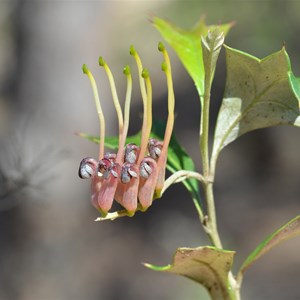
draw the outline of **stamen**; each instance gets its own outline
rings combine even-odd
[[[98,91],[96,83],[94,78],[92,74],[88,68],[86,64],[85,63],[82,67],[83,73],[87,75],[90,81],[92,88],[94,96],[94,99],[99,119],[100,127],[100,136],[99,155],[99,160],[103,157],[104,153],[105,132],[105,120],[102,108],[101,107]]]
[[[129,66],[125,66],[123,72],[127,79],[127,86],[125,102],[124,107],[124,122],[122,136],[120,141],[119,142],[119,148],[117,158],[117,162],[121,162],[122,159],[124,154],[124,149],[127,135],[128,131],[130,115],[130,108],[132,89],[132,79],[130,70]]]
[[[164,184],[165,176],[165,170],[167,159],[167,153],[169,144],[172,134],[174,123],[174,117],[175,99],[173,87],[171,68],[170,60],[167,52],[163,44],[159,42],[158,48],[163,54],[165,61],[162,65],[162,69],[166,75],[168,91],[168,118],[164,138],[163,145],[160,156],[158,160],[158,164],[159,170],[156,187],[156,197],[160,197],[162,189]]]
[[[149,90],[151,94],[151,89],[150,87],[150,91],[148,87],[146,92],[146,87],[149,83],[147,84],[146,81],[146,77],[150,78],[149,75],[147,71],[143,69],[143,66],[140,58],[138,54],[133,46],[131,46],[130,49],[130,53],[134,58],[136,62],[138,70],[139,76],[139,81],[140,87],[143,103],[143,116],[142,133],[141,140],[143,145],[143,141],[148,140],[148,136],[147,132],[148,128],[147,125],[149,121],[148,118],[148,109],[149,105],[148,101],[149,97],[150,96],[146,94],[149,92]],[[138,161],[138,164],[142,161],[146,148],[141,145],[141,149]],[[150,122],[151,121],[152,123],[152,116]],[[151,85],[150,79],[149,80],[150,84]],[[150,125],[150,129],[151,131],[151,127]],[[151,114],[152,115],[152,111]]]
[[[163,44],[159,43],[158,47],[159,51],[161,51],[164,57],[165,61],[162,65],[162,70],[165,72],[167,81],[168,93],[168,118],[165,132],[164,141],[164,145],[163,149],[165,147],[167,148],[170,141],[173,129],[174,123],[174,117],[175,99],[173,86],[172,75],[171,66],[169,56]]]
[[[99,65],[103,67],[104,67],[106,73],[109,81],[112,95],[113,100],[117,114],[119,126],[119,146],[121,140],[123,129],[123,116],[116,88],[114,80],[112,73],[110,69],[102,57],[100,57],[99,60]]]
[[[144,110],[144,119],[143,126],[145,126],[145,128],[143,127],[141,140],[140,151],[140,152],[137,164],[140,164],[144,157],[146,152],[149,138],[151,132],[152,124],[152,87],[150,78],[149,73],[147,69],[142,70],[142,77],[144,78],[147,90],[147,97],[146,110]]]
[[[130,46],[130,56],[131,54],[134,58],[136,62],[138,70],[139,75],[140,73],[139,80],[140,88],[143,101],[144,105],[144,109],[145,108],[147,100],[147,95],[145,85],[145,81],[144,81],[142,76],[141,75],[143,70],[143,66],[140,58],[137,52],[134,47],[135,46]]]

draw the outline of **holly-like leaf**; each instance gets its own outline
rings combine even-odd
[[[300,235],[300,215],[299,215],[280,228],[261,243],[248,257],[245,261],[240,269],[238,277],[241,278],[241,277],[246,270],[258,259],[267,252],[269,251],[280,243],[284,241],[292,238],[296,236]]]
[[[157,30],[159,31],[162,36],[170,45],[175,51],[189,74],[192,78],[196,86],[199,95],[202,96],[204,92],[204,80],[205,76],[202,55],[201,36],[206,36],[209,31],[213,31],[217,28],[226,35],[230,29],[233,25],[233,23],[222,24],[218,25],[213,25],[207,26],[204,21],[203,16],[200,20],[192,29],[188,30],[183,29],[178,27],[170,22],[163,19],[157,17],[153,17],[152,21]]]
[[[222,149],[240,136],[256,129],[270,127],[280,125],[291,125],[300,126],[300,112],[299,108],[300,90],[300,84],[299,79],[292,74],[288,55],[284,48],[277,52],[261,60],[246,53],[227,47],[226,48],[227,78],[225,92],[217,121],[212,157],[216,161],[217,157]]]
[[[171,265],[163,266],[157,266],[150,264],[143,264],[147,267],[153,270],[171,273],[187,277],[205,286],[213,300],[222,299],[227,300],[232,299],[230,296],[230,291],[228,279],[228,275],[231,268],[235,252],[224,250],[206,246],[208,247],[188,248],[178,248],[174,256],[173,262]]]
[[[173,134],[168,148],[167,169],[172,173],[182,170],[195,171],[195,167],[192,159],[180,145]],[[194,201],[197,201],[200,205],[200,197],[198,181],[195,179],[185,179],[183,183],[192,196]],[[151,137],[163,140],[164,136],[165,128],[165,124],[160,122],[154,122],[152,128]],[[105,137],[105,146],[113,150],[118,150],[118,137]],[[140,144],[141,136],[141,131],[135,135],[126,138],[126,143],[134,143],[138,145]],[[78,133],[78,135],[86,139],[95,143],[99,144],[100,141],[98,137],[93,136],[82,133]]]

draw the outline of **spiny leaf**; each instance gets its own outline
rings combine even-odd
[[[172,173],[182,170],[194,171],[195,169],[194,163],[192,159],[180,145],[177,141],[174,135],[172,135],[168,150],[167,169]],[[183,181],[183,183],[194,199],[200,203],[200,198],[198,181],[195,179],[188,179]],[[152,128],[151,137],[161,140],[164,138],[165,124],[158,122],[154,122]],[[105,146],[113,150],[118,150],[118,137],[105,137]],[[135,135],[127,137],[126,143],[134,143],[138,145],[140,144],[141,132],[140,132]],[[99,137],[89,135],[82,133],[77,134],[82,137],[95,143],[99,144]]]
[[[205,286],[213,299],[222,299],[227,300],[232,299],[230,296],[230,291],[228,281],[228,275],[232,265],[234,253],[233,251],[229,251],[207,246],[208,247],[188,248],[178,248],[174,256],[173,262],[171,265],[163,266],[157,266],[150,264],[143,264],[147,267],[156,271],[166,272],[184,276],[197,282]]]
[[[227,47],[226,48],[227,77],[225,93],[217,121],[213,151],[213,158],[216,162],[217,157],[222,149],[228,144],[236,139],[240,136],[256,129],[270,127],[280,125],[291,125],[300,126],[299,108],[300,90],[300,81],[291,73],[290,61],[287,52],[283,49],[261,60],[246,53]]]
[[[271,235],[262,242],[248,257],[245,261],[240,269],[239,274],[239,276],[243,276],[241,275],[258,259],[267,252],[269,251],[280,243],[284,241],[294,237],[300,235],[300,215],[299,215],[284,225]]]
[[[162,36],[170,45],[175,51],[189,74],[192,78],[196,86],[199,95],[202,96],[204,91],[204,68],[202,56],[201,36],[206,36],[209,31],[213,31],[217,28],[226,35],[230,29],[233,25],[233,23],[222,24],[218,25],[213,25],[207,26],[204,21],[203,16],[193,28],[189,30],[185,30],[176,26],[170,22],[163,19],[157,17],[153,17],[152,21],[157,30],[159,31]]]

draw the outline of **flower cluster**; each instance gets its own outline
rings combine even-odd
[[[97,87],[93,76],[87,66],[83,64],[83,72],[87,75],[90,80],[94,94],[95,101],[100,123],[100,146],[98,159],[88,157],[82,160],[79,167],[79,176],[84,179],[91,178],[92,183],[91,187],[92,191],[91,200],[94,207],[105,217],[111,208],[114,200],[121,204],[126,210],[127,215],[132,216],[138,209],[144,211],[152,204],[153,199],[160,197],[165,179],[165,173],[168,147],[173,129],[174,119],[174,102],[175,104],[170,62],[168,54],[163,44],[159,43],[158,49],[162,52],[164,59],[162,65],[162,69],[166,75],[168,90],[168,118],[163,142],[151,137],[152,117],[152,88],[149,73],[143,66],[137,51],[131,45],[130,54],[134,57],[139,73],[139,81],[141,93],[143,101],[143,121],[140,146],[130,143],[125,146],[129,123],[130,108],[132,85],[132,80],[129,66],[124,67],[124,73],[127,79],[127,88],[123,114],[118,97],[113,76],[108,66],[101,56],[98,64],[104,68],[108,77],[112,93],[113,100],[117,113],[119,125],[119,143],[117,153],[108,152],[104,154],[105,134],[105,121],[99,98]]]

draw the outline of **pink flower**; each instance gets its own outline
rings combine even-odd
[[[140,145],[130,144],[125,145],[129,124],[130,106],[132,86],[132,80],[130,70],[127,65],[124,69],[124,73],[127,78],[127,89],[123,115],[116,90],[113,76],[106,62],[100,57],[99,62],[100,66],[104,67],[109,80],[114,104],[116,109],[119,125],[119,145],[117,154],[107,152],[104,155],[105,127],[104,115],[100,103],[97,87],[93,76],[85,64],[82,71],[87,75],[90,80],[94,94],[95,101],[100,123],[100,144],[98,160],[89,157],[82,160],[79,167],[79,176],[84,179],[91,178],[92,183],[91,187],[92,193],[91,200],[94,207],[104,216],[106,215],[111,208],[114,200],[121,204],[126,210],[128,216],[133,216],[137,210],[146,211],[151,204],[153,200],[160,197],[165,179],[165,173],[167,158],[167,152],[174,124],[174,94],[172,81],[170,61],[165,47],[160,42],[159,49],[163,54],[165,60],[161,66],[166,75],[168,90],[168,119],[163,142],[151,137],[152,117],[152,88],[149,74],[147,70],[143,68],[141,61],[136,51],[132,46],[130,49],[130,53],[135,59],[140,76],[139,81],[143,103],[143,109],[144,113],[142,129],[141,141]]]

